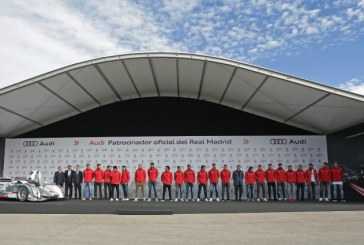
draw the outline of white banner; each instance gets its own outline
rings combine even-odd
[[[4,177],[20,177],[27,176],[32,169],[37,169],[41,170],[44,180],[52,183],[54,172],[58,166],[64,168],[68,165],[74,165],[78,164],[83,168],[89,162],[94,168],[97,162],[103,165],[127,165],[132,174],[139,163],[143,164],[146,169],[150,162],[154,162],[161,172],[165,165],[170,165],[173,172],[179,164],[184,167],[190,163],[196,171],[203,164],[209,166],[215,162],[220,169],[226,163],[233,170],[237,164],[242,165],[244,171],[249,166],[256,167],[259,163],[265,166],[269,163],[276,164],[280,162],[286,165],[291,164],[295,166],[301,164],[305,165],[312,163],[317,166],[327,160],[326,136],[183,136],[179,137],[101,137],[79,138],[46,138],[24,139],[6,139],[5,150]]]

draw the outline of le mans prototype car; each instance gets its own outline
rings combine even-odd
[[[24,202],[25,201],[40,201],[55,200],[64,199],[64,194],[62,190],[58,186],[51,184],[45,184],[41,183],[41,176],[40,172],[36,170],[32,172],[28,178],[0,178],[0,199],[12,199]]]

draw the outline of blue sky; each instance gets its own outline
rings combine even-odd
[[[263,0],[144,0],[106,0],[102,1],[96,0],[13,0],[0,2],[0,26],[2,31],[0,55],[6,62],[0,68],[0,87],[2,87],[61,66],[91,58],[137,51],[176,51],[200,53],[230,58],[245,62],[251,63],[363,94],[364,88],[364,0],[324,0],[320,1],[308,0],[277,0],[273,1]]]

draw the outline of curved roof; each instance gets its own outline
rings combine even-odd
[[[0,90],[0,136],[15,136],[101,106],[123,100],[138,98],[158,96],[169,96],[193,98],[220,104],[317,133],[330,133],[364,122],[364,97],[359,95],[337,89],[260,67],[227,59],[195,54],[179,53],[153,52],[149,53],[137,53],[105,57],[86,61],[67,66],[26,80]]]

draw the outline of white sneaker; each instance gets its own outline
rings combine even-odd
[[[209,201],[208,198],[205,198],[204,201],[207,202]]]
[[[198,197],[196,201],[199,202],[200,202],[200,199]]]
[[[287,201],[287,198],[284,198],[284,201]]]
[[[260,200],[261,199],[257,198],[257,202],[260,202]]]
[[[125,198],[125,201],[129,201],[129,198]]]
[[[151,198],[150,199],[149,197],[148,202],[151,202]]]
[[[143,197],[143,201],[146,201],[148,199],[144,198]]]
[[[165,202],[164,198],[163,200],[162,198],[161,202]]]
[[[178,198],[174,198],[176,199],[173,201],[178,202]]]
[[[267,202],[268,201],[267,198],[262,199],[265,201],[263,202]]]
[[[324,199],[326,200],[324,201],[329,202],[329,199],[327,198]]]
[[[136,198],[135,197],[134,202],[138,202],[138,199]]]
[[[160,200],[157,198],[155,198],[155,202],[158,202]]]
[[[114,201],[113,198],[110,198],[110,202],[113,202]]]
[[[87,199],[83,198],[82,197],[82,201],[85,201]]]
[[[215,199],[217,200],[215,201],[220,202],[220,199],[218,198]]]
[[[211,198],[208,200],[211,202],[214,200]]]
[[[117,199],[116,197],[115,201],[119,201],[118,197]]]
[[[323,200],[323,198],[319,198],[319,202],[322,202]]]

